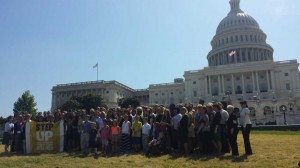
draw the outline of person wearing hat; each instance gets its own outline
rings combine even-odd
[[[240,103],[242,110],[241,108],[240,114],[240,118],[239,118],[241,129],[243,136],[244,143],[245,147],[245,151],[247,155],[252,155],[252,151],[250,141],[250,133],[252,126],[252,124],[250,118],[250,111],[249,109],[246,101],[241,101]]]

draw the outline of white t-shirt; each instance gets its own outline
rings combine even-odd
[[[142,127],[142,134],[144,134],[149,135],[151,129],[151,125],[149,123],[145,123]]]
[[[5,125],[5,127],[4,132],[13,133],[14,131],[13,132],[14,124],[10,122],[6,122]]]
[[[244,127],[246,127],[247,124],[251,124],[250,115],[250,110],[247,108],[243,108],[240,112],[240,116],[239,121],[240,119],[240,125]]]
[[[220,124],[226,124],[227,121],[229,117],[229,115],[227,111],[223,109],[221,109],[221,117]]]
[[[122,134],[129,134],[130,132],[130,127],[129,129],[130,123],[130,121],[126,121],[128,122],[124,121],[122,124]]]
[[[173,128],[176,129],[179,127],[180,121],[182,117],[181,113],[179,113],[172,118]]]

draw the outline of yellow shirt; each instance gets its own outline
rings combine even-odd
[[[133,122],[132,127],[132,132],[133,130],[132,135],[134,137],[141,137],[142,124],[139,120],[138,122]]]

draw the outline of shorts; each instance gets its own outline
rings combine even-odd
[[[136,145],[141,143],[141,138],[139,137],[132,137],[132,143]]]
[[[119,134],[114,134],[116,135],[111,135],[111,140],[112,142],[116,142],[120,141],[121,138]]]
[[[3,135],[3,139],[2,144],[7,145],[11,145],[12,139],[11,135],[7,132],[6,131]]]
[[[106,140],[102,139],[104,140],[101,140],[102,148],[104,148],[108,146],[108,140],[104,139]]]

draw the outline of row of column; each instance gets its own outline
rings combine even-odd
[[[264,49],[251,48],[248,48],[244,49],[236,49],[224,51],[214,55],[209,58],[209,65],[212,66],[228,64],[233,63],[246,62],[264,60],[272,60],[272,52],[268,50]],[[231,52],[234,51],[236,52],[235,55],[231,56],[229,56],[230,51]]]
[[[251,72],[252,89],[253,93],[255,91],[260,92],[259,76],[259,72],[262,73],[263,71],[255,71]],[[267,82],[267,90],[274,90],[274,72],[269,70],[264,71],[265,74]],[[217,75],[218,81],[218,94],[221,95],[225,95],[227,90],[226,91],[225,85],[224,74],[220,75]],[[211,79],[212,81],[212,76],[207,76],[205,79],[206,91],[206,95],[212,95],[212,84]],[[232,74],[231,75],[231,80],[232,94],[235,94],[236,89],[235,86],[235,79],[236,75]],[[245,89],[245,80],[244,73],[241,73],[240,75],[242,82],[242,94],[245,94],[246,90]]]
[[[69,91],[59,92],[55,95],[57,95],[58,93],[59,97],[62,97],[63,93],[65,98],[66,95],[68,97],[67,93],[68,94],[69,93],[70,95],[69,96],[75,96],[83,94],[90,94],[88,93],[93,94],[95,94],[95,91],[94,93],[93,89],[85,89],[87,90],[83,90]],[[96,95],[104,95],[104,89],[99,89],[97,90],[96,90]]]

